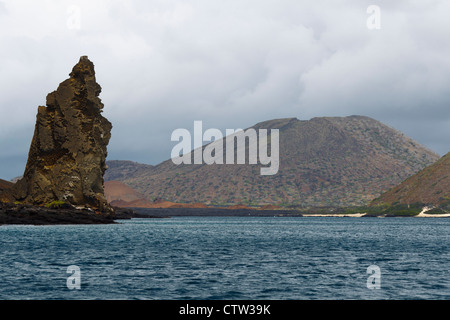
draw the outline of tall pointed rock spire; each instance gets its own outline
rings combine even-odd
[[[82,56],[77,64],[73,67],[70,78],[61,83],[56,91],[48,94],[46,105],[38,108],[36,125],[27,163],[23,178],[17,182],[15,186],[7,192],[9,198],[27,204],[42,205],[56,201],[62,201],[77,206],[86,206],[98,211],[112,211],[104,196],[103,177],[106,167],[107,146],[111,136],[112,125],[101,113],[104,106],[99,97],[101,86],[96,82],[94,65],[86,56]]]

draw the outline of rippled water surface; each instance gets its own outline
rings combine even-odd
[[[115,225],[59,226],[0,226],[0,299],[277,299],[450,299],[450,293],[450,218],[346,218],[314,217],[302,218],[272,217],[180,217],[168,219],[142,219],[124,220]],[[67,286],[67,267],[76,264],[80,269],[81,289],[69,290]],[[380,289],[367,289],[367,267],[377,265],[381,270]]]

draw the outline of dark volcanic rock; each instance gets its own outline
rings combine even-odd
[[[155,218],[158,217],[162,218],[164,217],[187,216],[197,216],[210,217],[214,216],[225,217],[248,216],[259,217],[304,217],[298,210],[266,210],[244,209],[211,208],[133,208],[137,215],[141,214],[141,217],[151,217]]]
[[[157,216],[137,213],[134,210],[121,208],[114,208],[113,212],[96,212],[91,209],[75,209],[69,205],[59,208],[50,208],[38,206],[20,204],[4,203],[0,203],[0,225],[58,225],[81,224],[115,224],[117,219],[148,218],[156,218]]]
[[[56,91],[48,94],[46,107],[42,106],[38,108],[37,119],[35,130],[24,175],[12,188],[4,191],[0,198],[4,202],[19,202],[23,204],[38,205],[44,205],[56,201],[62,201],[75,206],[89,207],[98,212],[113,212],[104,195],[103,177],[106,167],[107,146],[110,139],[112,126],[110,122],[101,115],[104,106],[99,97],[101,89],[95,78],[94,64],[84,55],[70,73],[70,78],[61,83]]]
[[[115,215],[110,213],[97,213],[90,209],[79,210],[72,208],[68,208],[52,209],[43,207],[28,205],[20,205],[8,203],[0,203],[0,225],[6,224],[9,225],[13,224],[18,225],[56,225],[79,224],[109,224],[114,223]]]

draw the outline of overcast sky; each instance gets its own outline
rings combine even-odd
[[[113,124],[108,160],[130,160],[154,165],[168,159],[175,142],[170,141],[171,132],[179,127],[193,130],[193,120],[202,120],[204,128],[245,128],[269,119],[292,117],[304,120],[319,116],[367,115],[397,129],[441,155],[450,150],[450,0],[365,1],[361,0],[230,0],[134,1],[104,0],[73,1],[0,0],[0,178],[10,179],[23,173],[34,129],[37,107],[45,104],[47,94],[55,90],[60,82],[64,81],[81,55],[87,55],[96,66],[97,82],[104,88],[100,96],[105,105],[104,114]],[[374,11],[366,12],[370,5],[376,5],[380,10],[379,21]]]

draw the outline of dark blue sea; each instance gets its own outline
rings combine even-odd
[[[57,226],[0,226],[0,299],[163,299],[167,300],[190,299],[272,299],[276,300],[357,299],[450,299],[450,218],[358,218],[306,217],[300,218],[278,217],[177,217],[168,219],[143,219],[121,220],[115,225]],[[378,279],[368,281],[370,265],[379,268]],[[68,266],[77,266],[80,273],[72,273]],[[69,289],[70,284],[78,284],[78,288]]]

